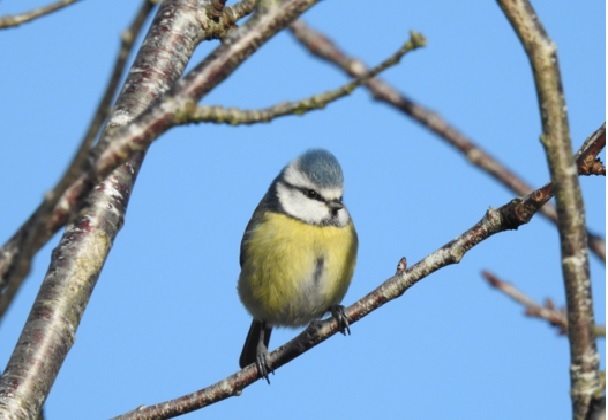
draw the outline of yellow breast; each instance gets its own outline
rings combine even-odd
[[[321,317],[331,305],[338,304],[344,296],[352,278],[355,264],[357,248],[357,238],[352,221],[345,227],[310,225],[282,214],[267,212],[260,223],[256,226],[245,244],[245,257],[242,264],[238,287],[241,300],[255,319],[268,321],[271,325],[296,326],[305,325],[313,319]]]

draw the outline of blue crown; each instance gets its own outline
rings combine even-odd
[[[298,168],[314,183],[323,188],[343,187],[344,181],[343,173],[339,163],[335,156],[328,151],[323,149],[312,149],[307,151],[298,158]]]

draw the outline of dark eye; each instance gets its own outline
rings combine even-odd
[[[315,190],[311,189],[307,189],[306,192],[307,197],[311,198],[312,199],[316,199],[318,198],[318,194]]]

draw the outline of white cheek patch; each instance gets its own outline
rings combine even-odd
[[[308,198],[298,190],[290,187],[279,181],[277,184],[277,196],[280,203],[287,214],[307,223],[316,224],[331,224],[343,227],[348,224],[350,217],[345,208],[340,209],[333,215],[324,202]]]
[[[311,200],[296,189],[290,188],[281,182],[277,182],[277,195],[280,203],[287,214],[304,221],[308,223],[319,224],[331,218],[329,210],[323,202],[315,200]]]
[[[350,218],[349,214],[345,208],[341,208],[343,209],[338,210],[337,216],[338,226],[343,227],[347,225]]]

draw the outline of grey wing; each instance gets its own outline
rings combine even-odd
[[[247,256],[248,241],[253,231],[258,224],[262,221],[263,215],[269,208],[267,200],[267,195],[265,195],[257,206],[252,216],[247,225],[242,237],[240,249],[240,266],[242,267]]]

